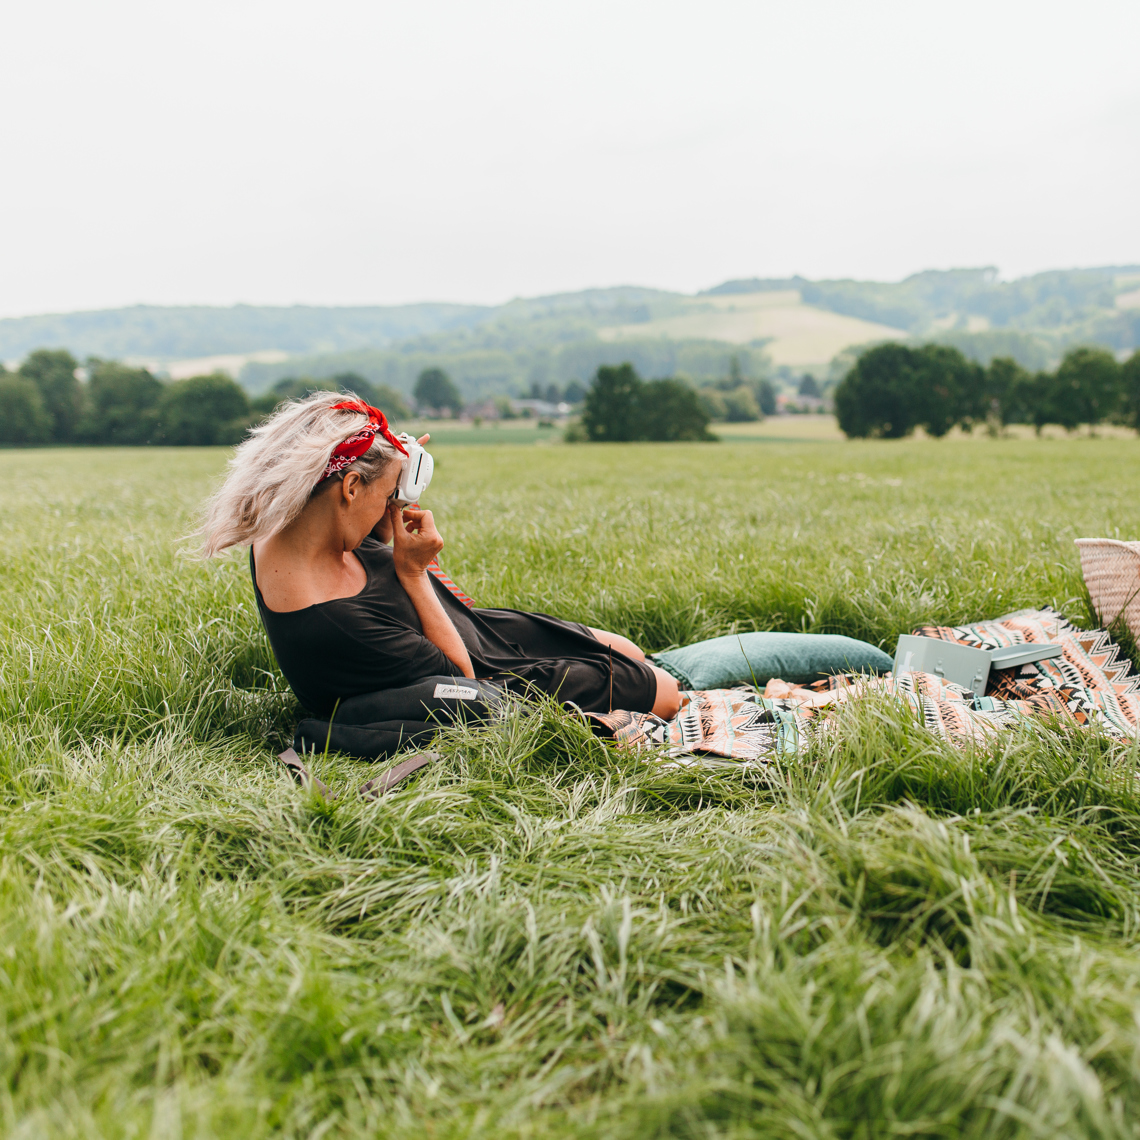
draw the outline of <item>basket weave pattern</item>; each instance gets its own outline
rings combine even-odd
[[[1094,608],[1105,627],[1111,626],[1121,615],[1134,638],[1140,641],[1140,542],[1128,542],[1104,538],[1084,538],[1074,540],[1080,551],[1082,571]]]

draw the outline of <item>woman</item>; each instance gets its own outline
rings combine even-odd
[[[645,661],[644,653],[624,637],[538,613],[466,607],[428,571],[444,544],[430,511],[399,508],[392,500],[406,452],[377,408],[332,392],[283,405],[237,449],[223,486],[211,500],[203,530],[205,556],[212,556],[236,545],[250,545],[250,567],[261,618],[282,671],[302,704],[318,715],[329,717],[339,699],[404,686],[434,674],[490,679],[519,691],[535,688],[589,711],[628,710],[675,717],[680,703],[676,679]]]

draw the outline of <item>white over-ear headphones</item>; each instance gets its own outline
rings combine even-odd
[[[401,472],[398,484],[392,496],[392,500],[401,507],[418,501],[426,490],[432,478],[434,467],[433,457],[413,437],[406,433],[401,433],[396,437],[409,453],[401,462]]]

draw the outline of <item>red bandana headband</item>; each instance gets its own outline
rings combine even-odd
[[[391,431],[384,413],[362,401],[347,401],[332,405],[332,410],[347,410],[368,416],[369,423],[339,444],[332,452],[328,463],[318,483],[339,472],[363,455],[372,446],[375,436],[379,434],[403,454],[408,455],[406,448]]]

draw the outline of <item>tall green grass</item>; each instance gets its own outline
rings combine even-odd
[[[1135,1135],[1140,1111],[1140,792],[1136,749],[1071,727],[1035,725],[961,752],[932,737],[901,707],[875,699],[846,708],[833,735],[779,770],[679,769],[610,750],[553,705],[518,706],[502,727],[445,732],[439,762],[379,803],[346,794],[331,804],[294,787],[272,758],[297,713],[260,633],[242,560],[202,566],[177,554],[197,504],[225,462],[222,452],[45,451],[0,453],[0,1059],[0,1125],[8,1136],[944,1136]],[[441,449],[431,500],[447,542],[443,563],[481,604],[537,608],[612,628],[655,648],[737,628],[836,630],[885,644],[920,621],[966,621],[1043,603],[1088,620],[1072,537],[1140,533],[1136,443],[1086,441]],[[322,778],[349,793],[370,768],[333,756],[317,763]]]

